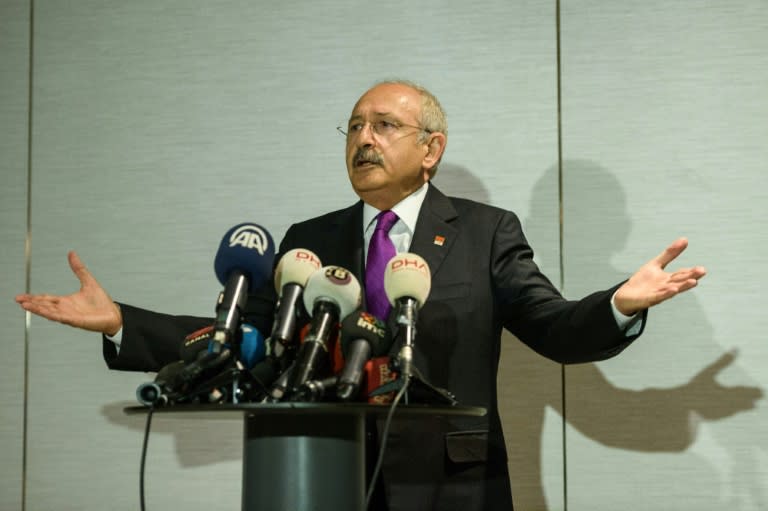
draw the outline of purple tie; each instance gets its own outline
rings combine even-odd
[[[384,289],[384,274],[386,266],[390,259],[396,255],[396,250],[388,235],[391,228],[398,220],[398,216],[392,211],[388,210],[380,213],[377,218],[377,224],[369,244],[367,257],[365,281],[367,311],[383,321],[387,320],[391,308]]]

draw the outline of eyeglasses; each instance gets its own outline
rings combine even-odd
[[[385,138],[392,137],[404,128],[413,128],[431,135],[432,131],[420,126],[405,124],[390,120],[381,119],[374,121],[360,121],[356,120],[350,122],[346,130],[341,126],[336,127],[337,131],[348,139],[356,138],[363,130],[366,124],[370,124],[371,129],[375,135]]]

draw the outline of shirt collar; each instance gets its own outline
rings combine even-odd
[[[397,215],[399,219],[408,229],[412,233],[414,232],[419,212],[426,196],[429,184],[428,181],[418,189],[391,208]],[[377,216],[381,211],[368,204],[364,203],[363,210],[363,227],[364,233],[375,226],[373,223]]]

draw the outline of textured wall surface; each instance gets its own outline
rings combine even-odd
[[[24,290],[27,271],[32,292],[71,293],[79,287],[66,262],[66,251],[75,249],[115,299],[164,312],[211,315],[219,288],[211,264],[221,236],[233,224],[255,220],[279,239],[291,223],[356,201],[345,175],[342,138],[334,128],[346,121],[355,99],[377,79],[408,78],[428,86],[440,99],[449,117],[449,145],[435,183],[441,190],[517,211],[544,271],[573,298],[617,283],[679,235],[689,236],[692,245],[679,264],[705,264],[711,271],[699,289],[652,312],[645,336],[615,360],[565,368],[541,358],[507,334],[498,383],[517,510],[720,509],[758,510],[768,508],[765,403],[751,398],[768,385],[763,370],[768,354],[760,336],[768,327],[760,306],[766,214],[765,141],[768,137],[768,13],[762,2],[697,4],[566,2],[557,13],[557,3],[489,1],[478,4],[450,1],[425,9],[410,2],[330,2],[76,1],[36,0],[31,20],[29,2],[2,2],[0,9],[2,201],[2,260],[6,355],[0,361],[1,508],[20,509],[25,475],[27,510],[137,509],[143,417],[124,415],[123,407],[135,404],[134,388],[155,375],[108,371],[102,361],[100,337],[33,317],[28,329],[11,296]],[[148,508],[237,509],[240,502],[242,429],[239,421],[155,417],[149,445],[146,494]],[[562,111],[558,111],[558,34],[560,39]],[[29,266],[23,249],[29,220],[32,240]],[[30,91],[32,99],[31,140],[27,140]]]
[[[681,235],[689,237],[690,248],[672,268],[704,263],[710,272],[697,290],[652,311],[645,336],[621,356],[599,364],[566,369],[568,509],[573,510],[618,509],[764,509],[768,507],[768,439],[764,433],[768,416],[764,399],[755,403],[752,398],[768,386],[768,349],[763,339],[768,323],[759,305],[767,272],[761,258],[768,247],[768,235],[762,224],[768,210],[766,167],[768,127],[768,6],[763,2],[681,2],[636,2],[608,5],[601,1],[563,3],[562,40],[564,248],[565,293],[576,295],[627,274]]]
[[[22,503],[23,481],[25,338],[25,316],[11,299],[15,294],[24,290],[26,285],[25,242],[27,230],[27,189],[29,69],[29,7],[26,2],[0,2],[0,98],[0,288],[2,295],[0,302],[0,320],[4,326],[0,339],[4,355],[0,359],[0,451],[3,460],[0,464],[0,509],[19,509]]]

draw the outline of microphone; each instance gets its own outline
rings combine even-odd
[[[344,402],[353,398],[358,390],[366,362],[373,357],[378,357],[387,353],[392,345],[392,338],[385,323],[367,312],[359,311],[346,317],[342,323],[341,332],[341,349],[344,356],[345,364],[338,377],[337,390],[337,397]]]
[[[276,308],[273,328],[269,340],[270,347],[275,356],[280,357],[293,341],[298,318],[302,311],[301,295],[310,275],[322,266],[319,258],[312,252],[306,249],[294,249],[287,252],[280,260],[275,271],[274,282],[279,298]]]
[[[428,382],[413,363],[413,348],[416,336],[416,325],[419,311],[428,297],[431,287],[431,273],[426,261],[418,255],[411,253],[401,253],[392,258],[387,264],[384,275],[384,284],[385,292],[390,302],[394,306],[395,322],[397,326],[397,336],[403,336],[402,345],[397,357],[398,369],[398,377],[382,385],[369,393],[369,397],[383,396],[389,392],[409,386],[413,381],[417,384],[411,389],[423,399],[454,406],[458,402],[449,391],[435,386]],[[409,400],[408,394],[405,402]]]
[[[256,368],[265,363],[268,348],[263,334],[252,325],[243,322],[239,329],[239,337],[235,346],[225,345],[227,351],[231,349],[234,354],[233,363],[225,364],[223,368],[214,372],[210,371],[206,373],[215,375],[201,383],[201,390],[207,392],[207,402],[217,402],[230,401],[234,403],[255,401],[263,397],[266,391],[262,383],[256,376],[258,372]]]
[[[209,369],[217,366],[229,359],[230,351],[225,349],[220,355],[212,359],[205,352],[200,352],[197,358],[191,362],[180,360],[166,365],[158,372],[154,381],[141,384],[136,391],[136,395],[139,402],[147,406],[158,405],[169,405],[181,400],[191,399],[193,392],[190,391],[209,373]]]
[[[226,232],[221,241],[214,263],[215,274],[225,289],[219,294],[216,307],[216,316],[213,328],[213,335],[209,351],[216,354],[222,350],[224,344],[229,343],[235,338],[243,310],[247,302],[248,294],[261,287],[270,276],[275,253],[274,243],[270,234],[262,227],[253,223],[243,223],[235,226]]]
[[[283,363],[274,357],[267,358],[274,361],[272,373],[268,373],[272,378],[268,381],[272,384],[268,392],[268,399],[272,402],[279,402],[286,396],[289,390],[289,381],[296,363],[294,359],[289,362],[283,360]],[[309,330],[310,325],[306,324],[301,330],[299,337],[299,342],[303,343]],[[288,364],[286,368],[281,367],[286,363]]]
[[[256,363],[260,362],[266,357],[267,347],[263,334],[252,325],[243,322],[239,329],[239,341],[235,344],[239,346],[237,357],[246,369],[252,369]],[[203,351],[209,351],[214,333],[214,325],[208,325],[186,336],[179,351],[181,360],[186,363],[194,362],[200,357]],[[226,347],[232,348],[228,343]]]
[[[187,335],[184,340],[179,350],[180,359],[186,363],[194,362],[203,351],[207,351],[213,334],[213,324],[199,329]]]
[[[302,385],[313,379],[329,365],[330,359],[328,351],[328,345],[331,334],[341,318],[344,318],[360,306],[361,298],[361,290],[359,282],[351,272],[339,266],[326,266],[314,272],[309,278],[303,296],[305,308],[312,311],[312,317],[307,335],[302,343],[293,366],[287,386],[289,398],[297,398]]]
[[[180,360],[169,364],[165,366],[158,372],[154,381],[141,384],[136,391],[137,400],[143,405],[148,406],[164,405],[169,403],[175,399],[178,393],[174,388],[174,382],[187,365],[183,360]]]
[[[403,338],[403,345],[398,355],[398,359],[400,363],[400,373],[407,378],[412,375],[413,347],[416,335],[416,325],[418,317],[418,310],[426,300],[431,288],[431,273],[426,261],[421,257],[413,253],[400,253],[391,259],[387,264],[384,275],[384,284],[385,292],[392,306],[398,328],[397,334]]]
[[[266,358],[267,346],[260,331],[251,325],[244,323],[238,329],[239,337],[234,350],[230,344],[223,345],[225,349],[216,356],[211,355],[211,348],[214,326],[210,325],[195,331],[185,337],[179,349],[180,360],[171,363],[162,368],[157,374],[155,381],[141,384],[136,390],[136,396],[140,403],[148,406],[170,404],[179,400],[186,400],[192,397],[189,391],[193,390],[205,380],[216,374],[218,368],[228,362],[221,375],[214,377],[212,383],[219,379],[225,379],[244,370],[249,370]],[[232,354],[237,355],[233,361]]]
[[[268,373],[269,381],[271,384],[268,391],[268,398],[270,402],[279,402],[285,397],[289,389],[288,385],[292,375],[295,365],[295,361],[280,373],[275,366],[271,367],[272,371]],[[266,372],[269,368],[265,368]]]
[[[247,323],[243,323],[240,328],[241,338],[239,345],[239,359],[247,370],[253,369],[256,364],[264,360],[267,355],[267,344],[263,334],[255,327]]]
[[[337,385],[338,381],[337,376],[333,375],[319,380],[311,380],[302,385],[299,396],[305,401],[314,402],[321,401]]]

